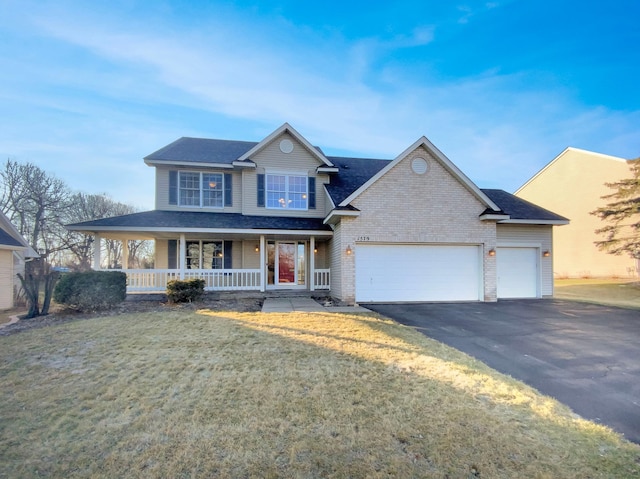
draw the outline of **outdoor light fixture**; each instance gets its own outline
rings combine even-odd
[[[259,247],[257,244],[255,247],[255,252],[258,253],[259,251]]]
[[[351,255],[352,254],[352,250],[349,244],[346,249],[346,253],[347,255]]]
[[[496,255],[496,253],[495,248],[494,250],[493,248],[488,251],[488,256],[492,257]]]
[[[544,257],[549,257],[550,255],[550,251],[546,250],[542,253],[543,258]]]
[[[314,253],[317,253],[318,251],[318,249],[316,248],[314,248]]]

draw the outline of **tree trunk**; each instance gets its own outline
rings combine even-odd
[[[59,278],[59,273],[53,271],[49,271],[44,277],[44,283],[45,287],[43,305],[39,315],[48,315],[49,311],[51,300],[53,293],[54,288],[56,283]]]
[[[29,308],[26,318],[28,319],[36,317],[40,314],[39,303],[39,297],[40,275],[36,273],[34,274],[33,269],[39,269],[32,264],[39,261],[35,260],[28,263],[25,268],[26,269],[24,278],[21,274],[17,275],[20,280],[25,293]]]

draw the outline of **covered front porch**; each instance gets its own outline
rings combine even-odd
[[[139,234],[120,232],[99,233],[95,232],[93,270],[123,271],[127,276],[127,293],[134,294],[164,292],[169,281],[175,280],[204,279],[206,291],[249,291],[290,290],[313,291],[330,289],[329,249],[330,235],[310,236],[297,233],[288,233],[251,235],[232,233],[181,233],[177,235],[169,233]],[[129,240],[153,240],[155,247],[153,269],[129,269]],[[105,239],[122,241],[122,263],[120,268],[103,268],[101,243]]]

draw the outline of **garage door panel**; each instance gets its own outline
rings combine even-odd
[[[539,276],[538,269],[538,249],[533,247],[500,247],[496,249],[497,273],[497,294],[498,298],[506,299],[511,298],[534,298],[539,296],[538,291]]]
[[[361,302],[406,301],[444,301],[479,300],[481,292],[479,248],[475,246],[443,245],[358,245],[356,249],[356,300]]]

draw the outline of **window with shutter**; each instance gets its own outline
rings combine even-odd
[[[265,207],[265,174],[257,174],[257,207]]]
[[[232,196],[232,186],[233,188],[232,179],[232,174],[224,174],[224,207],[228,207],[233,205]]]
[[[173,170],[169,172],[169,205],[178,205],[178,171]]]

